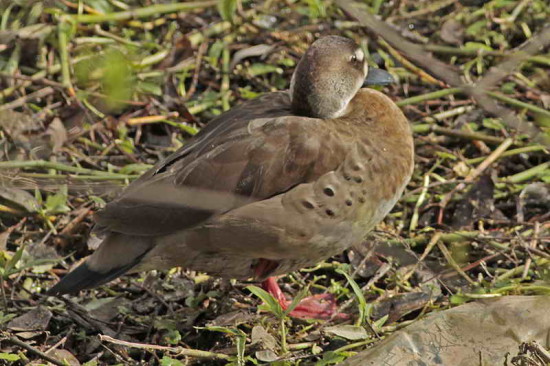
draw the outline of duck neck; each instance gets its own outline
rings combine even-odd
[[[292,77],[289,92],[291,99],[291,109],[294,114],[308,117],[325,119],[336,118],[345,114],[347,107],[349,101],[353,95],[348,98],[343,98],[344,94],[339,86],[329,82],[323,82],[323,80],[313,80],[312,73],[299,73],[295,72]]]

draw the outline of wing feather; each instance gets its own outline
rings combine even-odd
[[[284,93],[271,93],[266,96],[232,109],[211,122],[187,145],[154,167],[128,187],[118,199],[109,204],[95,216],[99,229],[131,235],[162,235],[195,226],[215,215],[223,213],[251,202],[266,199],[287,191],[298,184],[310,182],[328,171],[336,169],[344,157],[344,144],[327,128],[322,120],[290,115],[288,111],[288,96]]]

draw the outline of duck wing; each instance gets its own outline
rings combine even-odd
[[[118,199],[114,200],[95,216],[98,230],[130,235],[149,236],[163,235],[195,226],[218,214],[224,213],[252,202],[266,199],[287,191],[297,185],[312,181],[327,172],[336,169],[345,156],[344,142],[322,120],[291,115],[289,108],[290,102],[286,92],[271,93],[232,109],[213,120],[188,144],[158,164],[129,186]]]

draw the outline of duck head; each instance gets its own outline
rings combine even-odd
[[[364,53],[358,45],[350,39],[337,36],[329,36],[318,39],[311,45],[299,62],[292,77],[289,93],[292,101],[292,112],[298,115],[324,119],[337,118],[345,114],[348,104],[362,86],[371,85],[386,85],[393,81],[391,75],[385,71],[373,68],[369,68]]]

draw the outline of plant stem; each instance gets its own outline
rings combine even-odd
[[[457,94],[462,92],[462,88],[447,88],[449,89],[444,89],[433,92],[420,95],[400,100],[395,103],[400,107],[407,105],[420,103],[428,100],[437,99],[449,95]]]
[[[281,350],[283,354],[287,354],[288,352],[287,342],[286,335],[286,329],[285,318],[283,315],[280,320],[281,343]]]
[[[58,32],[59,52],[61,68],[62,76],[62,82],[65,87],[70,90],[73,90],[71,81],[69,65],[68,40],[68,35],[70,26],[66,20],[62,18],[58,26]]]
[[[34,168],[51,169],[75,173],[89,174],[99,176],[103,176],[122,177],[126,178],[128,176],[123,174],[100,171],[84,168],[71,166],[60,163],[42,160],[31,160],[27,161],[10,161],[0,162],[0,169],[27,168]]]
[[[545,146],[541,145],[530,145],[532,146],[527,146],[509,150],[503,153],[499,158],[499,159],[505,157],[517,155],[524,153],[534,152],[539,151],[543,151],[547,149]],[[485,160],[487,157],[478,157],[476,158],[472,158],[464,161],[468,164],[476,164],[481,162]]]
[[[217,4],[217,1],[204,1],[202,2],[190,2],[162,4],[158,4],[126,11],[103,14],[86,14],[84,15],[80,14],[71,16],[76,22],[85,23],[96,23],[110,21],[121,21],[131,19],[177,12],[203,8],[214,6]]]
[[[100,335],[100,340],[105,341],[127,347],[142,349],[153,350],[158,350],[171,352],[180,355],[202,358],[214,358],[228,360],[231,358],[229,355],[218,353],[206,351],[191,349],[180,347],[169,347],[150,344],[130,342],[116,339],[106,335]]]
[[[446,46],[436,45],[432,45],[428,44],[423,46],[424,49],[428,51],[442,54],[459,55],[472,55],[476,56],[479,55],[483,55],[505,57],[509,57],[511,54],[499,51],[489,51],[481,49],[473,49],[459,48]],[[547,57],[536,55],[527,58],[527,62],[528,61],[545,65],[550,66],[550,59]]]
[[[513,106],[520,108],[524,108],[532,112],[543,115],[550,118],[550,111],[544,109],[518,100],[501,94],[496,92],[491,91],[487,91],[487,94],[496,99]]]
[[[509,176],[502,179],[503,182],[512,183],[520,183],[532,178],[538,176],[550,175],[550,162],[547,162],[521,172],[514,175]]]
[[[480,133],[457,130],[441,127],[437,125],[431,124],[420,124],[418,125],[413,125],[412,130],[416,133],[427,133],[432,132],[444,135],[462,138],[462,139],[483,141],[488,143],[497,144],[501,144],[505,139]]]

